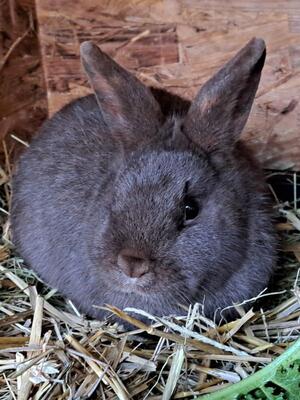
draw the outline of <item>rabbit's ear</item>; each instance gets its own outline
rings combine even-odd
[[[136,77],[124,69],[106,54],[99,49],[93,42],[88,41],[81,44],[81,60],[97,99],[98,104],[107,128],[122,139],[129,144],[133,140],[142,139],[151,140],[161,122],[162,118],[160,107],[147,87],[142,84]]]
[[[228,150],[228,146],[233,147],[245,125],[256,93],[265,59],[266,53],[265,42],[261,39],[254,38],[243,48],[220,70],[207,82],[203,86],[191,105],[183,125],[184,133],[189,137],[191,141],[203,148],[206,151],[223,150]]]

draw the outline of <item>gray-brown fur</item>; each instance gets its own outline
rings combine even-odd
[[[262,173],[244,145],[238,139],[249,114],[263,65],[265,50],[264,42],[255,38],[231,61],[202,88],[192,105],[171,95],[149,90],[91,43],[82,45],[83,62],[96,93],[69,104],[47,121],[20,160],[13,180],[12,225],[14,242],[27,263],[49,284],[71,299],[84,312],[99,319],[104,313],[92,306],[108,303],[119,307],[134,306],[159,315],[179,312],[179,304],[205,300],[205,310],[209,315],[216,309],[256,295],[267,285],[275,263],[275,236]],[[184,221],[184,211],[187,198],[197,202],[200,211],[193,220]]]

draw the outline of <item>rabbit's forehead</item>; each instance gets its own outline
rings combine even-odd
[[[165,151],[160,153],[155,152],[134,158],[121,175],[116,186],[116,196],[125,200],[130,199],[132,194],[139,196],[146,196],[150,193],[157,193],[158,197],[163,195],[175,197],[181,196],[187,181],[199,181],[202,175],[204,180],[210,172],[210,166],[206,160],[188,152],[169,152]]]

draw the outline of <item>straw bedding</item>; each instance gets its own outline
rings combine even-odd
[[[17,254],[11,241],[9,225],[10,179],[7,159],[6,167],[1,173],[1,224],[3,232],[0,251],[0,399],[82,399],[86,398],[117,399],[190,399],[236,383],[260,369],[285,351],[300,335],[300,293],[298,285],[298,270],[300,266],[300,220],[296,205],[296,175],[291,174],[290,180],[295,190],[295,203],[282,203],[275,199],[275,212],[278,217],[276,226],[280,234],[282,248],[278,270],[270,291],[262,293],[255,299],[250,300],[254,307],[245,313],[244,304],[236,305],[240,317],[233,321],[222,321],[217,325],[203,315],[201,303],[191,306],[189,310],[182,310],[182,316],[164,318],[148,315],[152,322],[148,325],[130,317],[127,311],[119,310],[108,304],[110,311],[136,327],[124,332],[122,325],[108,321],[97,321],[80,314],[73,304],[43,283],[23,262]]]

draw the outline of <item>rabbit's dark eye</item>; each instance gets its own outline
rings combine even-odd
[[[191,197],[186,197],[184,201],[184,219],[186,220],[190,220],[195,219],[199,212],[199,207],[196,201],[196,200]]]

